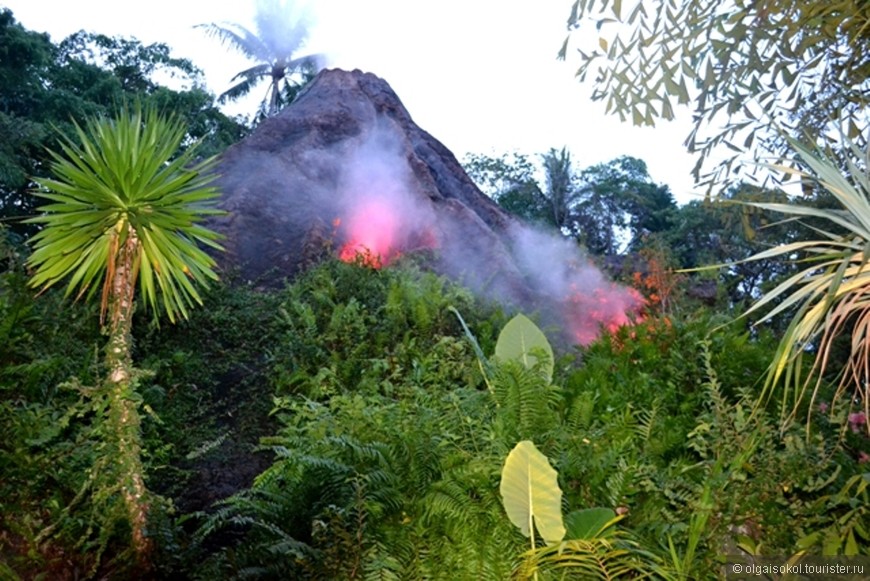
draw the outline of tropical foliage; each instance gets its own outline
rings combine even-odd
[[[574,166],[570,152],[565,147],[558,151],[553,148],[541,155],[539,168],[526,156],[516,154],[494,157],[473,154],[466,157],[465,168],[471,178],[506,210],[518,216],[553,228],[576,239],[591,253],[597,255],[616,255],[627,249],[638,251],[644,238],[671,229],[677,207],[669,188],[653,182],[643,161],[627,156],[578,171]],[[535,177],[537,168],[544,177],[544,185],[540,184]]]
[[[870,247],[870,183],[865,163],[866,154],[853,144],[851,150],[853,158],[847,159],[848,177],[843,176],[836,165],[819,153],[795,141],[791,141],[810,173],[784,169],[811,183],[816,183],[835,199],[839,207],[832,209],[793,204],[754,203],[753,207],[801,218],[820,220],[828,224],[813,229],[816,237],[777,246],[748,258],[749,261],[783,256],[797,262],[801,268],[765,294],[746,314],[750,315],[777,300],[782,301],[760,319],[762,323],[792,309],[793,314],[772,362],[767,385],[784,384],[791,407],[788,411],[789,417],[794,417],[807,390],[812,391],[811,400],[815,401],[839,337],[851,334],[850,354],[843,369],[838,372],[839,388],[834,398],[851,408],[855,402],[865,417],[870,413],[870,333],[870,311],[865,301],[870,284],[866,270]],[[808,353],[814,357],[814,363],[810,375],[801,376],[802,360]]]
[[[581,61],[577,74],[582,82],[588,77],[593,84],[593,100],[605,101],[606,111],[638,125],[654,125],[657,119],[672,120],[678,105],[692,105],[694,126],[686,141],[689,151],[699,154],[694,174],[711,186],[746,169],[737,163],[742,152],[757,144],[763,149],[785,155],[789,149],[780,132],[770,128],[771,121],[796,138],[808,134],[815,140],[838,134],[840,129],[864,147],[868,125],[867,104],[870,5],[860,0],[817,3],[813,0],[716,1],[698,0],[613,1],[575,0],[569,19],[569,28],[585,30],[597,27],[597,44],[576,46]],[[726,159],[712,169],[705,165],[713,152]],[[563,58],[567,55],[570,35],[560,52]]]
[[[34,233],[35,227],[22,224],[20,220],[34,214],[37,199],[28,193],[35,186],[32,177],[46,177],[51,159],[46,151],[60,149],[59,135],[75,133],[73,121],[83,125],[88,117],[115,114],[123,103],[135,100],[175,114],[185,121],[185,145],[201,141],[200,154],[207,156],[216,153],[245,135],[247,128],[237,120],[226,116],[217,109],[212,95],[205,91],[201,72],[189,61],[172,57],[167,46],[160,44],[147,45],[135,40],[81,32],[55,43],[46,35],[27,30],[17,22],[10,11],[0,8],[0,43],[5,57],[0,60],[0,130],[4,137],[0,142],[0,220],[7,221],[17,235],[26,235]],[[159,84],[156,79],[172,77],[182,88],[175,90]]]
[[[34,250],[28,261],[35,273],[30,284],[43,290],[70,277],[65,294],[92,295],[101,288],[103,314],[118,289],[114,287],[119,269],[125,269],[126,286],[132,286],[139,280],[141,292],[152,311],[158,308],[158,290],[162,306],[171,320],[187,315],[189,305],[202,302],[196,288],[188,279],[201,286],[216,278],[213,259],[195,245],[200,242],[218,250],[217,235],[198,224],[207,216],[220,212],[205,204],[216,196],[218,190],[208,185],[214,178],[209,172],[214,162],[210,159],[191,167],[196,151],[193,147],[178,155],[180,145],[185,136],[183,125],[178,119],[165,119],[154,109],[135,108],[124,112],[116,119],[94,118],[83,128],[76,126],[76,139],[65,137],[61,145],[62,153],[52,153],[54,178],[37,178],[40,188],[35,195],[52,203],[41,206],[43,214],[28,221],[43,226],[31,239]]]
[[[140,560],[146,557],[149,542],[146,537],[148,498],[140,455],[141,447],[140,422],[135,395],[137,375],[132,366],[131,330],[137,279],[147,306],[156,311],[159,295],[170,320],[187,315],[190,305],[202,302],[196,287],[216,278],[213,259],[196,246],[202,242],[218,250],[217,235],[196,223],[217,211],[206,205],[218,192],[209,186],[211,159],[190,167],[196,148],[177,153],[186,132],[180,120],[163,118],[153,109],[136,108],[114,119],[92,118],[84,129],[76,125],[77,139],[63,137],[62,153],[53,153],[52,178],[37,178],[42,189],[35,194],[51,203],[41,206],[42,214],[29,220],[43,227],[30,239],[34,249],[27,262],[33,273],[29,285],[45,290],[69,278],[65,293],[92,296],[101,288],[100,321],[105,323],[109,339],[106,354],[107,377],[103,389],[94,390],[95,413],[106,418],[109,453],[104,458],[114,456],[114,465],[99,463],[94,472],[110,469],[126,506],[135,551]]]
[[[405,346],[373,358],[358,339],[330,344],[358,350],[359,390],[334,380],[347,351],[320,356],[328,368],[308,371],[293,384],[308,397],[281,396],[276,412],[285,428],[266,442],[276,459],[251,490],[231,499],[205,523],[206,540],[221,531],[250,531],[209,565],[210,575],[288,575],[302,578],[384,576],[502,578],[505,553],[515,556],[510,566],[520,577],[576,565],[578,572],[606,554],[613,570],[656,570],[658,574],[689,577],[714,569],[723,543],[764,543],[770,552],[795,553],[798,540],[820,528],[784,527],[784,513],[805,520],[818,513],[808,499],[836,493],[859,464],[841,445],[836,434],[847,418],[824,420],[808,443],[799,429],[780,442],[774,416],[753,416],[755,382],[767,365],[773,340],[751,341],[747,333],[722,332],[703,343],[714,321],[652,322],[591,346],[580,369],[563,360],[553,367],[554,379],[562,376],[564,387],[553,384],[545,364],[549,359],[521,317],[506,326],[494,347],[486,333],[479,337],[483,352],[504,353],[506,345],[527,345],[514,360],[496,357],[474,366],[474,345],[460,340],[466,332],[452,327],[453,340],[435,335],[433,356],[407,366],[404,356],[420,348],[413,331],[402,340]],[[510,448],[524,438],[533,441],[557,469],[568,507],[617,507],[629,515],[609,538],[572,537],[562,549],[565,561],[545,545],[526,555],[528,544],[501,511],[497,482]],[[302,326],[331,338],[341,328],[361,329],[347,317],[368,316],[368,307],[354,315],[340,307],[333,316]],[[308,278],[296,300],[323,304],[311,282],[327,283],[327,296],[337,296],[331,282],[348,266],[342,265],[328,278]],[[377,304],[370,285],[384,274],[373,271],[356,283],[369,306]],[[857,437],[849,444],[853,454],[866,445]],[[376,318],[370,328],[385,329],[386,319]],[[812,474],[800,472],[798,466],[816,465]],[[474,317],[466,322],[468,329],[480,328]],[[522,353],[537,355],[522,365]],[[407,377],[395,371],[414,369]]]
[[[646,304],[631,325],[608,331],[587,346],[568,345],[551,315],[498,306],[429,271],[433,251],[406,254],[383,269],[326,259],[280,288],[260,289],[232,277],[217,282],[211,257],[196,246],[219,242],[200,222],[212,212],[209,155],[233,139],[235,123],[213,115],[212,96],[197,90],[195,66],[172,58],[163,47],[84,33],[56,45],[21,28],[6,10],[0,14],[0,46],[18,57],[0,60],[0,121],[11,137],[0,145],[0,192],[6,215],[33,213],[32,199],[50,202],[29,224],[0,224],[0,575],[10,579],[561,579],[719,579],[724,558],[869,556],[867,391],[848,388],[866,377],[865,280],[868,186],[863,148],[838,148],[835,162],[824,162],[812,148],[796,144],[806,168],[802,198],[738,184],[714,198],[676,206],[667,187],[651,181],[643,161],[628,157],[580,170],[566,149],[552,149],[538,158],[478,156],[469,165],[500,205],[588,248],[593,259],[645,297]],[[180,72],[195,88],[173,93],[153,81],[157,70]],[[810,423],[782,422],[780,407]],[[100,322],[90,297],[102,299],[105,318]],[[711,262],[727,265],[715,272],[694,270]],[[780,3],[754,3],[777,15]],[[155,325],[163,312],[179,324]],[[771,387],[789,378],[790,392]]]
[[[380,271],[334,261],[313,270],[284,291],[266,295],[244,288],[215,287],[185,326],[139,327],[136,345],[152,376],[140,379],[139,392],[162,422],[145,417],[143,450],[149,487],[172,499],[178,513],[155,504],[151,524],[160,576],[339,578],[404,575],[419,578],[504,578],[512,574],[544,577],[564,565],[553,548],[539,542],[534,553],[504,512],[498,486],[505,459],[515,443],[530,439],[557,471],[566,506],[565,527],[571,532],[572,512],[598,507],[626,514],[606,535],[569,535],[562,553],[579,567],[605,554],[615,570],[628,566],[675,576],[678,569],[699,577],[714,571],[724,542],[774,555],[820,550],[840,518],[853,513],[851,477],[859,474],[867,437],[851,431],[845,411],[815,415],[809,440],[801,427],[780,438],[777,417],[751,410],[776,339],[765,335],[755,338],[733,326],[709,335],[725,318],[654,319],[590,345],[580,361],[504,335],[505,316],[476,304],[467,292],[406,265]],[[7,393],[21,394],[1,408],[4,425],[15,426],[0,458],[18,488],[4,496],[5,555],[30,545],[42,561],[13,557],[16,569],[40,561],[44,571],[57,562],[51,547],[90,556],[99,539],[84,535],[93,501],[85,498],[63,513],[81,486],[80,468],[102,452],[85,416],[70,415],[63,429],[45,431],[46,417],[63,417],[79,392],[54,388],[50,375],[94,381],[94,348],[101,341],[88,317],[70,318],[70,305],[51,306],[58,297],[49,291],[26,313],[10,302],[3,315],[19,319],[0,379]],[[29,340],[51,320],[79,322],[47,343]],[[483,366],[450,305],[455,305],[485,356]],[[123,529],[108,529],[108,555],[123,545]],[[519,361],[495,355],[523,342]],[[67,341],[76,346],[64,358],[50,358]],[[101,571],[120,571],[123,564],[108,560]],[[33,495],[36,489],[56,491],[51,499]],[[532,337],[530,322],[519,327],[520,336]],[[853,526],[858,552],[868,548]],[[200,532],[190,537],[194,511]],[[77,435],[79,445],[67,447],[67,438]],[[214,507],[231,490],[239,494]],[[857,513],[842,522],[861,523]],[[18,284],[4,275],[11,292]],[[39,473],[50,461],[58,468]],[[260,453],[251,449],[264,436]],[[832,389],[819,396],[829,402]]]

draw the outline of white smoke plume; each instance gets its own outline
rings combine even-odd
[[[424,247],[433,247],[438,245],[434,225],[434,213],[430,201],[412,193],[413,176],[393,133],[386,128],[378,127],[357,146],[348,157],[339,177],[337,190],[338,234],[343,244],[339,256],[347,261],[359,253],[365,260],[378,266],[387,264],[401,253]]]
[[[337,188],[339,255],[344,260],[353,260],[358,253],[371,266],[385,266],[402,253],[425,248],[435,248],[444,270],[479,294],[507,303],[512,307],[539,309],[545,321],[560,325],[564,336],[574,343],[587,344],[596,338],[603,328],[614,329],[630,322],[630,316],[642,306],[641,296],[631,289],[613,283],[570,241],[554,233],[541,231],[520,223],[514,224],[505,239],[490,234],[491,239],[481,240],[489,231],[475,214],[458,205],[450,220],[438,219],[431,200],[419,191],[411,169],[394,132],[388,127],[381,127],[352,146],[340,175]],[[475,244],[468,244],[470,236],[476,236]]]
[[[286,55],[302,56],[297,54],[305,44],[314,25],[314,13],[309,3],[297,0],[257,0],[256,4],[255,21],[256,30],[264,50],[263,54],[258,56],[264,60],[269,60],[275,55]]]
[[[588,344],[600,334],[602,327],[612,330],[629,323],[631,318],[643,305],[643,298],[633,289],[613,283],[583,254],[574,243],[554,233],[543,232],[523,225],[513,232],[512,241],[513,256],[532,287],[540,293],[550,298],[558,311],[557,315],[571,339],[581,344]]]

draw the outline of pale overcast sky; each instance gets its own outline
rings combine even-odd
[[[556,61],[556,55],[565,36],[572,0],[442,0],[438,2],[411,0],[310,0],[317,19],[308,44],[312,52],[328,52],[331,66],[372,72],[390,82],[417,124],[445,144],[460,160],[468,152],[495,154],[512,151],[534,155],[567,145],[580,169],[627,154],[646,160],[653,180],[669,185],[680,203],[695,197],[690,172],[694,162],[681,145],[689,130],[689,111],[678,111],[678,120],[653,128],[636,128],[604,114],[603,104],[589,100],[590,89],[575,80],[576,60]],[[132,2],[125,0],[0,0],[27,29],[49,33],[55,42],[80,29],[109,35],[132,36],[146,43],[163,42],[173,47],[173,55],[190,59],[204,71],[208,87],[217,94],[226,89],[232,76],[250,64],[192,26],[203,23],[232,22],[252,27],[255,1],[155,0]]]

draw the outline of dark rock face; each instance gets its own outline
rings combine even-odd
[[[221,207],[230,213],[208,224],[226,235],[226,252],[218,257],[225,269],[236,271],[259,286],[276,286],[331,253],[347,261],[369,250],[364,260],[374,266],[384,265],[399,255],[423,249],[433,249],[428,265],[488,297],[542,313],[544,321],[560,329],[571,342],[589,343],[603,326],[614,328],[629,321],[626,315],[641,304],[636,294],[611,283],[579,252],[575,244],[554,233],[536,231],[512,218],[477,188],[448,149],[416,125],[388,84],[374,75],[355,71],[328,70],[321,72],[297,100],[278,115],[263,122],[250,137],[226,151],[218,167]]]
[[[237,268],[243,278],[267,285],[277,283],[310,265],[330,242],[335,252],[353,235],[349,227],[362,202],[374,200],[375,212],[387,205],[393,213],[389,226],[366,214],[355,219],[373,221],[372,228],[393,227],[395,251],[408,252],[421,247],[437,247],[438,269],[473,286],[488,284],[499,294],[520,296],[525,293],[510,255],[507,234],[516,222],[477,188],[448,149],[416,125],[389,84],[374,75],[357,71],[327,70],[320,73],[299,99],[278,115],[263,122],[249,138],[227,150],[218,167],[222,206],[230,215],[214,220],[211,226],[225,234],[227,252],[219,258],[225,267]]]

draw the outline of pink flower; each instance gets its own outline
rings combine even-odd
[[[863,411],[854,413],[848,415],[848,423],[851,429],[855,434],[861,431],[862,427],[866,424],[867,420],[866,414]]]
[[[858,453],[858,458],[857,460],[859,464],[867,463],[870,459],[870,455],[863,451],[862,451]]]
[[[828,412],[829,406],[827,402],[823,401],[819,403],[819,409],[820,413],[824,414]]]

